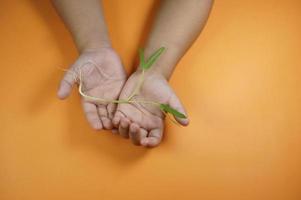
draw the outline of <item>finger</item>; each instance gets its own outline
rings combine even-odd
[[[114,127],[113,126],[111,119],[110,119],[106,117],[101,117],[101,120],[103,125],[105,129],[110,130]]]
[[[181,125],[186,126],[189,124],[189,120],[188,118],[185,110],[184,107],[177,96],[174,94],[170,99],[169,104],[171,107],[184,114],[187,118],[183,118],[175,117],[176,121],[181,124]]]
[[[141,142],[142,145],[146,147],[154,147],[159,145],[162,139],[162,133],[163,133],[162,129],[158,128],[159,129],[154,129],[150,131],[148,137],[144,138]]]
[[[110,130],[108,129],[112,129],[113,127],[113,125],[111,121],[108,117],[107,108],[106,110],[106,105],[97,105],[98,114],[102,123],[104,128]]]
[[[127,118],[123,117],[125,118],[122,118],[120,123],[119,126],[119,130],[118,130],[120,135],[125,138],[129,138],[129,134],[128,131],[129,133],[129,128],[130,122]]]
[[[60,83],[57,94],[58,98],[63,99],[67,98],[70,95],[72,88],[76,82],[77,80],[77,75],[73,69],[71,67],[70,70],[66,72],[63,78]]]
[[[133,144],[138,145],[140,145],[140,138],[139,131],[139,127],[136,123],[132,123],[131,125],[130,123],[129,132],[129,136]]]
[[[142,142],[146,137],[147,139],[148,132],[144,129],[143,128],[139,128],[138,133],[140,139],[140,143],[142,146]]]
[[[113,119],[117,106],[118,105],[114,103],[110,103],[107,105],[108,117],[111,119]]]
[[[93,103],[85,102],[83,99],[82,102],[83,109],[85,113],[87,119],[90,125],[96,130],[100,130],[104,127],[103,126],[100,120],[97,109],[96,105],[92,104]]]
[[[114,114],[112,122],[114,127],[119,128],[119,126],[121,118],[126,117],[121,113],[123,112],[118,111],[117,110],[115,114]]]

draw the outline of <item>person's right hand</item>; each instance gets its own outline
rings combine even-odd
[[[112,48],[105,47],[100,49],[90,50],[83,51],[79,57],[66,73],[60,84],[57,94],[60,99],[64,99],[69,96],[75,83],[79,83],[80,73],[81,71],[82,87],[82,91],[87,95],[109,100],[117,100],[126,79],[126,74],[121,62],[120,58]],[[116,105],[112,103],[94,103],[86,100],[82,96],[82,105],[87,119],[91,126],[96,130],[107,129],[113,129],[112,118],[116,108]]]

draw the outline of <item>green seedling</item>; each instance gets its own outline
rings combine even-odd
[[[79,89],[78,89],[81,96],[82,96],[87,100],[94,102],[105,103],[114,103],[118,104],[125,103],[131,104],[132,103],[151,104],[158,107],[164,114],[170,114],[174,116],[172,117],[183,118],[187,118],[184,114],[173,108],[167,104],[162,103],[153,101],[143,100],[135,100],[132,98],[139,94],[140,89],[142,86],[144,81],[144,77],[145,71],[149,69],[151,67],[164,51],[165,49],[166,48],[162,47],[157,50],[146,60],[145,61],[144,51],[143,49],[139,49],[139,64],[142,71],[141,75],[138,82],[135,87],[134,91],[132,93],[127,99],[113,100],[108,100],[91,96],[85,94],[82,90],[82,79],[81,70],[79,73]]]

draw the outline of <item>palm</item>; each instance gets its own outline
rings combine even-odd
[[[68,95],[69,91],[73,84],[76,78],[82,82],[82,91],[87,95],[108,100],[113,100],[117,99],[119,95],[126,78],[124,69],[123,68],[120,59],[113,49],[108,48],[95,51],[87,51],[82,54],[70,69],[71,73],[67,73],[62,82],[61,87],[58,95],[63,98]],[[91,125],[96,129],[100,129],[104,127],[108,129],[112,128],[111,120],[114,110],[114,104],[102,103],[95,103],[88,101],[84,98],[82,98],[82,104],[87,118]]]
[[[90,52],[86,53],[79,58],[78,62],[80,62],[80,67],[76,70],[79,75],[81,71],[81,79],[83,86],[83,92],[88,95],[100,98],[107,99],[117,99],[121,89],[125,81],[125,73],[122,66],[118,56],[114,52],[110,52],[106,51],[107,52]]]
[[[173,91],[169,86],[168,82],[161,76],[153,74],[146,77],[142,86],[138,94],[132,99],[134,102],[127,104],[119,104],[113,121],[114,125],[119,127],[119,133],[125,137],[131,137],[131,138],[135,144],[141,144],[147,146],[155,146],[159,144],[162,138],[164,126],[164,115],[158,106],[148,102],[149,101],[168,104],[176,99],[178,104],[178,100]],[[127,99],[131,95],[134,90],[139,79],[140,74],[136,72],[129,78],[121,92],[119,99]],[[182,107],[178,109],[183,110]]]
[[[164,117],[162,113],[158,107],[148,103],[139,103],[141,101],[147,100],[148,101],[162,102],[167,102],[169,98],[170,94],[170,89],[166,83],[165,79],[160,79],[156,77],[150,77],[152,78],[147,78],[141,88],[139,93],[135,96],[133,98],[134,101],[137,101],[138,103],[124,104],[119,104],[117,111],[118,112],[132,121],[138,124],[146,130],[150,130],[156,128],[161,128],[163,124],[162,122]],[[126,83],[125,87],[124,87],[120,96],[120,99],[125,99],[131,95],[134,90],[139,79],[139,74],[133,74]],[[157,89],[160,88],[160,90]]]

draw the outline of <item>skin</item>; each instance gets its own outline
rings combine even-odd
[[[126,75],[119,56],[111,46],[102,12],[102,6],[98,0],[91,0],[87,1],[77,0],[53,0],[53,3],[71,33],[80,54],[78,58],[65,74],[60,84],[57,95],[61,99],[67,98],[70,94],[73,86],[77,83],[81,75],[83,90],[84,93],[91,96],[107,99],[117,99],[126,80]],[[112,118],[116,108],[116,104],[108,103],[95,103],[82,98],[82,106],[87,119],[90,125],[96,130],[107,129],[111,130],[113,127],[112,122]]]
[[[169,85],[168,80],[171,76],[175,66],[200,33],[208,17],[212,2],[209,0],[166,0],[162,1],[146,44],[145,54],[148,58],[154,51],[163,46],[167,49],[145,75],[145,80],[141,88],[140,93],[135,97],[138,99],[152,100],[162,103],[166,103],[177,110],[185,114],[185,110],[179,99]],[[164,116],[158,107],[149,105],[139,104],[119,104],[115,115],[113,119],[113,124],[119,131],[120,135],[126,138],[130,138],[135,145],[142,145],[146,147],[155,147],[161,143],[164,130]],[[124,99],[132,93],[134,86],[138,81],[141,71],[139,67],[134,74],[130,76],[121,92],[120,99]],[[188,119],[176,119],[179,123],[185,126],[189,123]]]
[[[113,122],[114,126],[118,128],[120,135],[125,138],[130,138],[134,144],[148,146],[150,147],[158,145],[162,138],[164,126],[164,115],[158,107],[158,106],[152,104],[138,103],[132,103],[130,104],[119,104]],[[139,101],[145,100],[159,102],[167,104],[179,111],[185,113],[184,109],[178,98],[173,91],[166,80],[162,75],[154,73],[147,73],[142,87],[141,88],[139,93],[132,99]],[[134,89],[140,76],[140,72],[135,72],[127,81],[120,95],[120,99],[126,99]],[[181,125],[188,125],[188,119],[176,119]]]
[[[77,47],[80,53],[78,60],[73,64],[62,80],[58,92],[58,97],[62,99],[68,97],[74,84],[79,77],[79,69],[81,69],[81,75],[83,82],[83,90],[85,94],[96,97],[115,100],[119,98],[120,100],[127,99],[132,93],[137,83],[142,72],[139,67],[126,81],[126,76],[119,57],[111,47],[104,19],[102,13],[102,8],[98,0],[89,0],[85,1],[77,0],[53,0],[54,5],[72,34]],[[138,101],[147,100],[168,104],[175,109],[183,113],[187,116],[184,108],[179,99],[168,83],[169,80],[176,65],[200,33],[208,17],[212,2],[211,0],[162,0],[153,25],[145,46],[145,55],[147,59],[156,49],[164,46],[166,50],[151,68],[144,75],[145,79],[141,87],[139,92],[133,99]],[[133,143],[137,145],[142,145],[146,147],[154,147],[160,144],[163,135],[164,125],[164,115],[157,106],[142,103],[118,104],[116,112],[115,111],[116,104],[108,103],[96,103],[82,99],[84,111],[91,126],[98,130],[104,128],[113,130],[113,132],[118,132],[123,138],[130,138]],[[179,123],[184,126],[188,125],[189,120],[176,118]]]

